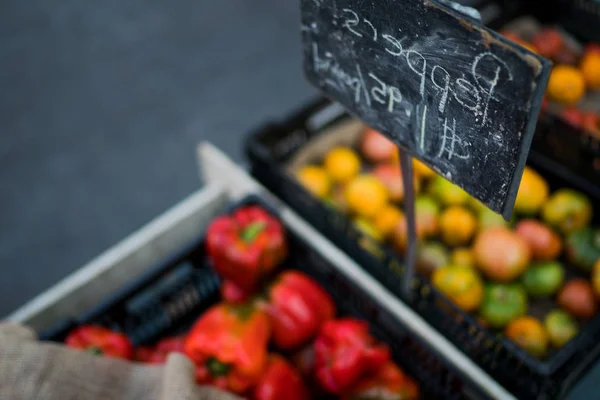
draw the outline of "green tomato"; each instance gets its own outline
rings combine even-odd
[[[522,278],[522,282],[528,294],[534,297],[546,297],[555,293],[563,283],[565,274],[563,266],[558,261],[553,261],[549,262],[541,262],[530,266],[525,272]]]
[[[479,311],[482,318],[491,328],[502,328],[514,319],[525,314],[527,307],[527,297],[525,292],[521,285],[517,284],[507,284],[491,283],[486,285],[484,292],[483,300]]]

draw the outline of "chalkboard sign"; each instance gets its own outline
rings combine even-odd
[[[336,100],[367,124],[385,134],[407,151],[508,219],[511,214],[550,70],[549,61],[507,40],[473,20],[435,1],[421,0],[301,0],[304,67],[308,79],[330,97]]]

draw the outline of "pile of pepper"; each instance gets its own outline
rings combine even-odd
[[[185,335],[163,339],[154,345],[134,349],[126,335],[98,326],[82,326],[72,331],[65,341],[67,345],[100,354],[148,363],[164,363],[169,352],[181,352],[196,364],[196,379],[199,384],[211,384],[250,399],[263,400],[277,399],[296,400],[327,397],[343,399],[416,399],[420,392],[414,380],[406,375],[391,359],[389,347],[372,336],[367,322],[353,318],[336,318],[336,307],[331,297],[321,285],[304,273],[294,270],[286,270],[274,276],[276,268],[285,260],[288,251],[285,230],[280,221],[258,206],[245,206],[229,215],[218,217],[209,226],[206,239],[207,254],[214,268],[222,278],[222,301],[204,312]]]

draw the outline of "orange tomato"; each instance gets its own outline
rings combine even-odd
[[[346,147],[337,147],[328,152],[325,158],[324,163],[325,169],[333,181],[344,183],[355,177],[359,173],[360,167],[360,161],[359,157],[354,150]]]
[[[583,73],[581,71],[574,67],[566,65],[557,65],[552,70],[547,89],[547,93],[549,97],[558,102],[565,104],[575,104],[582,98],[585,93],[585,81]]]
[[[369,218],[377,214],[388,202],[388,193],[384,185],[373,175],[360,175],[348,183],[345,189],[345,197],[350,210],[359,215]]]
[[[319,198],[324,198],[329,192],[331,188],[331,182],[329,177],[323,168],[316,166],[308,165],[303,167],[297,172],[296,176],[302,186],[303,186],[314,195]]]
[[[508,324],[505,330],[506,335],[518,345],[531,354],[537,357],[541,357],[547,352],[549,341],[549,339],[542,323],[538,320],[529,316],[524,316],[522,317],[518,317]]]
[[[440,218],[440,230],[443,241],[450,246],[456,246],[463,245],[469,242],[475,232],[477,225],[477,220],[471,212],[465,208],[460,206],[452,206],[443,211]]]
[[[393,232],[396,226],[404,217],[403,211],[392,205],[387,205],[381,209],[381,211],[376,214],[373,220],[373,225],[376,231],[377,231],[384,237],[390,236]]]
[[[580,68],[587,86],[591,90],[596,90],[600,89],[600,53],[588,51],[583,57],[580,64]]]

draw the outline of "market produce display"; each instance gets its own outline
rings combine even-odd
[[[508,30],[503,32],[505,37],[525,47],[550,59],[555,63],[547,86],[546,97],[542,106],[545,111],[558,115],[572,125],[585,131],[600,140],[600,100],[598,96],[600,89],[600,43],[590,43],[579,49],[581,45],[562,31],[553,27],[543,27],[535,32],[517,32]]]
[[[214,218],[207,231],[205,244],[209,261],[230,288],[221,287],[221,300],[203,312],[186,332],[176,336],[162,338],[153,345],[134,347],[125,334],[97,325],[82,325],[71,331],[65,341],[68,346],[104,355],[153,364],[164,363],[169,353],[178,352],[188,357],[196,366],[196,379],[199,384],[209,384],[240,395],[244,398],[259,400],[328,398],[351,399],[374,398],[415,399],[419,397],[419,386],[392,360],[389,347],[372,336],[368,321],[346,316],[340,316],[331,295],[315,280],[305,273],[290,269],[277,272],[288,252],[285,229],[279,220],[258,205],[238,207],[232,214]],[[239,269],[243,281],[236,273]]]
[[[460,308],[475,315],[482,325],[501,332],[535,357],[545,357],[555,348],[559,348],[576,335],[580,327],[596,314],[600,290],[600,230],[591,226],[593,209],[591,200],[584,194],[569,188],[558,188],[552,192],[544,177],[530,167],[525,168],[516,200],[513,218],[508,223],[460,188],[435,173],[418,161],[414,161],[416,227],[419,244],[417,268],[422,275],[430,279],[435,287]],[[404,189],[395,145],[371,128],[366,128],[354,146],[340,146],[329,149],[321,160],[315,159],[309,165],[299,165],[295,171],[298,181],[332,210],[346,215],[358,230],[380,244],[387,244],[401,256],[405,253],[408,239],[406,220],[403,209]]]

